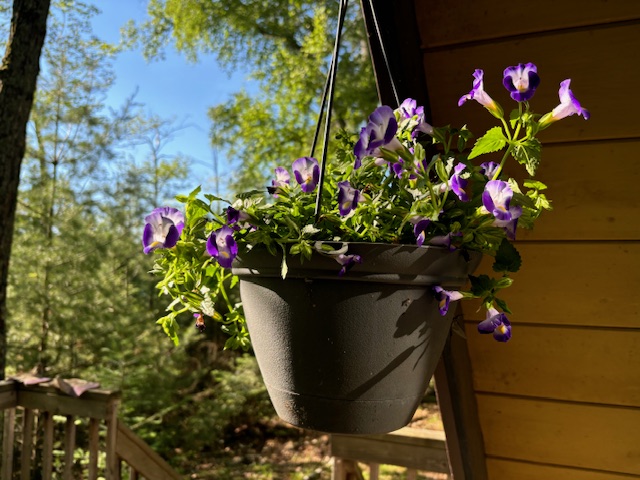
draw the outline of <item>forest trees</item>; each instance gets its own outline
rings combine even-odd
[[[149,20],[141,25],[129,25],[128,36],[142,42],[148,57],[161,56],[163,47],[172,44],[190,58],[196,59],[199,53],[212,53],[230,70],[237,68],[248,70],[257,87],[256,91],[238,91],[229,101],[212,107],[209,112],[214,125],[211,137],[214,146],[222,148],[233,165],[230,183],[232,190],[246,190],[263,186],[276,165],[287,165],[297,158],[309,154],[336,29],[338,1],[318,2],[314,0],[279,0],[266,2],[259,0],[150,0],[148,6]],[[333,134],[341,127],[355,128],[361,120],[361,112],[373,110],[377,100],[363,21],[356,2],[351,2],[345,22],[333,113]]]
[[[39,69],[39,60],[46,33],[46,25],[50,0],[14,0],[9,36],[0,72],[0,379],[4,378],[6,365],[7,327],[7,312],[6,301],[9,263],[11,252],[16,205],[21,166],[25,150],[25,131],[33,100]]]
[[[91,21],[98,9],[82,1],[58,0],[52,4],[46,44],[42,56],[43,69],[29,124],[27,148],[21,178],[10,272],[9,309],[9,359],[13,370],[33,370],[42,375],[81,376],[98,380],[111,388],[124,386],[126,372],[137,366],[144,370],[158,362],[156,355],[165,348],[153,324],[159,315],[153,281],[147,273],[151,266],[150,259],[141,254],[139,235],[141,218],[155,205],[172,197],[180,179],[186,175],[186,160],[164,155],[162,150],[172,132],[172,122],[148,117],[132,98],[115,112],[104,108],[105,97],[114,79],[111,63],[115,48],[92,35]]]

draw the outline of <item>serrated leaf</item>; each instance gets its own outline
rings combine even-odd
[[[512,314],[512,312],[508,307],[507,303],[503,300],[496,297],[495,296],[494,300],[497,306],[504,312],[510,314]]]
[[[513,150],[513,157],[521,164],[525,165],[527,172],[532,176],[534,176],[539,165],[541,156],[541,150],[542,146],[539,140],[533,138],[521,144],[516,145]]]
[[[243,200],[256,196],[263,196],[265,192],[264,190],[253,190],[246,192],[236,194],[236,198]]]
[[[212,194],[204,194],[204,196],[208,201],[212,203],[218,201],[229,204],[230,203],[229,201],[225,199]]]
[[[526,179],[523,183],[524,187],[539,190],[539,191],[547,189],[547,186],[543,183],[537,180],[530,179]]]
[[[501,127],[493,127],[484,135],[477,140],[468,158],[471,159],[483,154],[499,151],[504,148],[507,143],[507,139],[504,135]]]
[[[513,244],[506,239],[503,239],[497,251],[492,269],[497,272],[517,272],[520,268],[522,263],[521,256]]]

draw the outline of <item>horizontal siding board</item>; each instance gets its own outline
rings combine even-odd
[[[545,192],[552,201],[553,211],[544,213],[537,222],[534,230],[518,230],[518,239],[526,240],[640,240],[640,197],[637,193],[637,188],[640,183],[640,170],[637,166],[640,141],[612,141],[590,144],[552,145],[544,148],[541,165],[536,177],[550,188]],[[523,168],[511,168],[516,177],[524,177]]]
[[[514,284],[498,295],[506,301],[513,313],[510,318],[513,323],[615,327],[640,328],[640,295],[637,290],[640,285],[640,242],[561,242],[557,243],[534,242],[517,244],[523,262],[521,272],[513,274]],[[468,320],[484,320],[484,311],[478,311],[479,301],[464,301],[462,305],[465,316]],[[476,274],[484,273],[492,274],[492,258],[486,257]]]
[[[542,326],[515,326],[512,340],[505,344],[498,344],[489,336],[481,335],[477,332],[475,324],[467,323],[467,340],[473,371],[474,387],[477,391],[540,397],[552,399],[640,407],[640,330],[612,330]]]
[[[640,138],[640,124],[635,116],[640,109],[640,96],[629,94],[628,84],[631,78],[640,78],[640,63],[626,61],[611,52],[627,52],[640,50],[640,23],[587,31],[567,32],[514,40],[498,41],[488,44],[466,46],[449,50],[425,52],[424,61],[433,124],[460,126],[466,124],[473,133],[479,136],[487,129],[496,125],[496,120],[478,104],[472,101],[461,107],[457,106],[458,99],[471,90],[474,70],[480,68],[485,71],[484,84],[485,91],[503,106],[507,112],[516,107],[516,102],[511,100],[502,84],[502,72],[507,66],[530,61],[537,64],[541,83],[530,103],[535,113],[544,114],[559,104],[558,91],[559,83],[570,76],[572,90],[583,106],[591,111],[591,119],[586,121],[581,117],[574,116],[558,122],[539,134],[542,143],[629,138]]]
[[[601,472],[579,469],[536,464],[502,459],[487,458],[487,466],[489,474],[489,480],[630,480],[639,477],[623,474],[617,474],[609,472]]]
[[[573,403],[555,402],[495,395],[477,394],[480,422],[482,427],[487,455],[536,462],[547,462],[555,465],[614,472],[623,474],[640,475],[640,435],[638,429],[640,422],[640,408],[604,407]]]
[[[592,0],[574,1],[540,0],[525,8],[527,14],[523,14],[522,8],[505,8],[504,0],[484,0],[480,2],[469,0],[463,0],[455,4],[460,8],[452,8],[450,3],[439,0],[423,0],[415,2],[418,23],[421,27],[421,35],[423,47],[430,48],[491,39],[508,36],[521,35],[607,23],[626,21],[640,18],[640,7],[635,0]]]

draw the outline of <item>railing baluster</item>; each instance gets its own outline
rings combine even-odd
[[[23,440],[21,454],[21,480],[30,480],[31,476],[31,464],[34,446],[33,442],[34,418],[34,411],[31,409],[24,409],[22,429],[23,435]]]
[[[370,470],[370,474],[369,479],[372,480],[379,480],[379,469],[380,465],[377,463],[370,463],[369,466]]]
[[[52,480],[53,460],[53,435],[54,431],[53,414],[48,411],[42,413],[43,418],[44,430],[43,448],[42,455],[43,480]]]
[[[106,480],[121,480],[120,461],[116,452],[117,428],[117,402],[111,402],[108,406],[108,411],[106,421],[107,432],[106,435]]]
[[[98,468],[99,436],[99,420],[95,418],[90,418],[88,432],[89,440],[89,457],[88,476],[88,480],[97,480],[98,476]]]
[[[139,476],[137,471],[131,465],[129,468],[129,480],[139,480]]]
[[[76,434],[75,416],[68,414],[65,426],[65,435],[64,450],[65,454],[64,459],[64,465],[63,480],[73,480],[72,472],[74,461],[74,457]]]
[[[61,440],[64,450],[64,462],[61,476],[57,470],[54,478],[72,479],[74,474],[74,460],[77,436],[76,418],[88,418],[88,444],[89,456],[88,479],[93,480],[103,477],[107,480],[121,480],[123,467],[131,480],[180,480],[181,476],[140,438],[117,420],[117,414],[120,398],[119,392],[99,391],[88,392],[79,398],[65,394],[53,385],[24,385],[17,382],[0,381],[0,412],[4,419],[3,429],[4,433],[3,449],[0,453],[0,480],[13,480],[14,468],[13,461],[16,439],[16,417],[22,426],[19,480],[30,480],[34,473],[41,474],[42,480],[51,480],[54,476],[54,445],[59,445]],[[54,439],[55,430],[54,414],[66,416],[64,439]],[[106,435],[103,440],[101,436],[103,421],[106,425]],[[106,466],[103,470],[97,467],[103,460]],[[16,414],[15,407],[21,408],[21,414]]]
[[[3,480],[11,480],[13,468],[13,451],[14,443],[15,421],[15,416],[16,412],[15,408],[5,409],[4,418],[4,431],[2,455],[3,459],[1,474],[0,478]]]

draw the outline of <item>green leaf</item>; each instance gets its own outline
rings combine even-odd
[[[265,192],[263,191],[265,190],[259,190],[255,189],[250,191],[239,193],[235,196],[239,199],[243,200],[256,196],[263,196]]]
[[[523,183],[524,187],[539,190],[543,190],[547,189],[547,186],[543,183],[537,180],[530,179],[526,179]]]
[[[532,176],[534,176],[539,165],[541,156],[541,150],[542,146],[539,140],[533,138],[521,144],[516,145],[513,150],[513,157],[521,164],[525,165],[528,173]]]
[[[477,276],[470,275],[471,291],[475,296],[482,297],[485,293],[489,292],[493,289],[494,285],[494,280],[488,276],[484,275]]]
[[[510,314],[512,314],[512,312],[508,307],[507,303],[503,300],[496,297],[494,297],[494,300],[498,307],[499,308],[504,312]]]
[[[173,341],[174,345],[179,346],[179,338],[178,334],[179,326],[175,318],[176,313],[170,313],[170,314],[157,320],[156,323],[161,325],[164,331],[167,335]]]
[[[483,154],[499,151],[504,148],[507,143],[507,139],[504,135],[501,127],[496,126],[488,130],[486,134],[478,139],[475,144],[468,158],[471,159]]]
[[[522,262],[520,254],[512,243],[508,240],[505,237],[498,248],[493,266],[493,270],[497,272],[516,272],[520,269]]]
[[[449,179],[445,166],[443,162],[440,157],[438,157],[435,162],[435,169],[437,174],[439,178],[442,182],[447,183]]]

